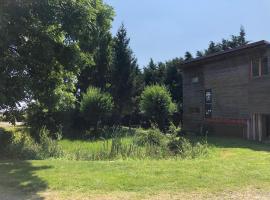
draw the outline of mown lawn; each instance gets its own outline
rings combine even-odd
[[[270,190],[270,149],[269,145],[235,139],[215,138],[209,138],[210,152],[208,157],[191,160],[128,160],[106,161],[79,161],[57,160],[25,161],[0,161],[0,189],[5,187],[5,191],[14,190],[27,194],[37,194],[41,195],[37,199],[43,199],[42,195],[49,199],[64,198],[78,199],[97,198],[100,194],[107,195],[102,199],[116,199],[121,198],[140,199],[164,193],[177,194],[200,193],[208,194],[226,191],[236,191],[250,188],[265,191]],[[91,142],[70,141],[62,141],[62,146],[70,150],[81,147],[84,149],[95,147]],[[53,198],[49,194],[53,194]]]

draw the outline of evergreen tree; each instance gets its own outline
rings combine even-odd
[[[201,57],[204,56],[204,52],[200,51],[197,51],[196,54],[197,57]]]
[[[131,49],[129,46],[130,39],[127,36],[127,32],[124,26],[125,25],[121,25],[114,39],[113,52],[112,78],[111,79],[111,91],[115,102],[117,115],[118,119],[120,119],[124,116],[131,113],[134,108],[134,99],[140,87],[137,75],[138,75],[139,71],[136,58],[135,58]]]
[[[158,80],[157,73],[157,66],[154,62],[152,58],[151,58],[149,63],[147,67],[144,68],[144,80],[146,85],[156,84],[158,82],[157,78]]]
[[[239,35],[238,40],[238,45],[240,46],[245,45],[249,43],[250,42],[246,40],[246,35],[245,30],[243,26],[241,26]]]
[[[193,59],[193,57],[191,53],[187,51],[185,54],[185,61],[187,61]]]
[[[215,53],[221,51],[221,49],[220,49],[218,44],[216,45],[212,40],[209,45],[208,49],[207,49],[205,54],[207,55]]]

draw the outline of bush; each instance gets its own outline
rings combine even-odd
[[[88,124],[96,129],[97,129],[99,124],[104,126],[104,123],[112,113],[112,112],[114,105],[113,100],[110,94],[102,92],[99,88],[90,87],[87,91],[83,96],[80,106],[80,110],[85,120]]]
[[[161,133],[159,129],[155,128],[151,128],[153,129],[145,130],[139,130],[136,134],[134,138],[135,145],[136,144],[140,146],[151,145],[158,146],[162,146],[165,142],[165,136]]]
[[[165,131],[168,126],[169,120],[169,118],[176,109],[176,105],[172,102],[171,94],[170,93],[165,86],[155,85],[151,86],[147,86],[144,90],[141,96],[140,107],[141,111],[147,116],[150,121],[157,124],[160,129],[160,130]]]
[[[40,159],[53,158],[57,158],[62,156],[62,151],[58,144],[57,145],[57,141],[51,139],[48,135],[49,135],[49,131],[47,129],[43,128],[42,128],[39,134],[40,134],[40,143],[37,143],[26,131],[22,132],[16,132],[16,131],[12,133],[3,131],[4,132],[0,132],[0,155],[2,158],[9,159]]]
[[[179,155],[183,158],[195,158],[197,157],[206,155],[208,152],[207,142],[197,142],[194,144],[191,143],[191,141],[183,137],[178,137],[174,136],[176,137],[171,137],[169,142],[168,143],[168,147],[171,152],[175,155]]]
[[[71,123],[71,117],[73,113],[73,111],[72,110],[68,111],[50,111],[47,109],[43,108],[40,104],[36,103],[31,103],[27,109],[26,120],[26,125],[30,127],[30,133],[33,138],[37,141],[40,141],[40,137],[39,133],[44,126],[49,131],[49,135],[47,136],[57,139],[59,132],[63,132],[63,128],[65,127],[67,129]]]

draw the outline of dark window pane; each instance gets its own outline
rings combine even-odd
[[[259,60],[253,60],[252,65],[252,73],[253,77],[259,76]]]
[[[212,116],[212,90],[210,89],[206,90],[205,91],[205,118],[211,118]]]
[[[212,90],[210,89],[208,90],[206,90],[205,95],[205,103],[212,103]]]
[[[206,104],[205,107],[205,117],[207,118],[211,118],[212,116],[212,104]]]
[[[262,75],[264,75],[268,74],[268,58],[266,57],[262,59],[262,65],[261,65],[262,67],[261,71]]]

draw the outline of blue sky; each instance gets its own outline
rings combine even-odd
[[[130,44],[138,60],[140,67],[146,66],[151,57],[156,61],[165,61],[177,57],[183,56],[186,51],[195,52],[206,48],[211,40],[215,41],[219,41],[223,38],[227,38],[234,34],[238,34],[241,25],[244,26],[249,40],[254,42],[263,39],[270,40],[270,0],[103,0],[108,4],[114,7],[116,14],[112,29],[114,35],[123,21],[128,31],[128,34],[131,40]]]

